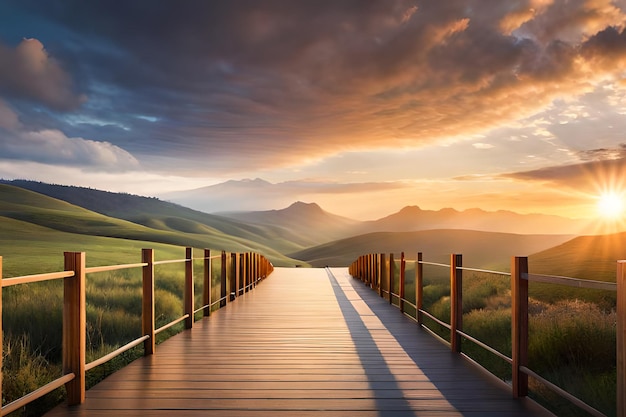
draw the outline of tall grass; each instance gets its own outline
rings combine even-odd
[[[56,280],[8,287],[3,290],[3,382],[2,405],[7,404],[61,376],[61,361],[63,289],[61,280]],[[95,360],[141,336],[142,292],[142,275],[141,268],[87,274],[86,280],[87,350],[87,362]],[[155,266],[155,324],[157,328],[183,316],[184,265],[179,263]],[[137,347],[87,373],[87,387],[91,386],[124,365],[142,355],[142,349]],[[64,393],[62,388],[14,414],[22,416],[40,415],[62,400]],[[195,308],[202,307],[203,273],[203,262],[195,260],[194,265],[194,285],[196,292]],[[212,261],[212,300],[218,300],[220,292],[221,262],[219,258]],[[184,328],[182,323],[168,329],[157,336],[157,344]],[[21,269],[20,273],[25,275],[30,273]]]
[[[557,385],[609,416],[616,415],[616,320],[615,305],[606,302],[613,298],[614,294],[601,294],[596,298],[600,304],[574,299],[549,302],[531,298],[529,302],[529,367],[547,380]],[[511,312],[510,279],[497,274],[465,272],[463,278],[463,331],[507,356],[511,357]],[[424,309],[446,323],[450,323],[450,297],[449,268],[424,265]],[[462,351],[504,381],[511,381],[511,367],[506,361],[467,340],[462,341]],[[584,412],[531,379],[531,396],[559,415],[584,416]],[[444,340],[450,340],[449,330],[426,318],[424,323]],[[579,290],[581,298],[589,299],[587,290]]]

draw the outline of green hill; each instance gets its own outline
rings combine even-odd
[[[309,246],[307,241],[300,242],[296,235],[285,233],[284,228],[270,224],[254,224],[241,220],[205,213],[167,202],[158,199],[122,193],[115,193],[81,187],[56,185],[24,180],[4,181],[0,180],[0,184],[10,185],[28,190],[70,203],[76,206],[111,217],[125,220],[157,230],[195,234],[225,235],[231,237],[240,238],[248,242],[256,242],[257,246],[264,247],[271,247],[275,252],[286,253],[296,251]]]
[[[153,225],[162,225],[162,228],[149,227],[141,224],[100,214],[41,194],[5,184],[0,184],[0,215],[2,232],[4,239],[10,241],[15,228],[10,226],[6,219],[12,219],[25,223],[72,234],[109,237],[147,242],[154,242],[173,245],[242,252],[255,251],[262,253],[277,265],[293,265],[295,262],[277,251],[260,243],[235,236],[230,236],[218,230],[202,224],[184,219],[164,217],[152,219]],[[59,241],[59,248],[65,251],[63,244],[73,239],[65,237]],[[34,232],[30,234],[32,242],[39,240],[39,234]],[[12,253],[10,245],[4,248],[3,256]],[[186,230],[182,231],[169,227],[173,225]]]
[[[562,243],[570,237],[563,235],[522,235],[506,233],[485,232],[465,230],[429,230],[413,232],[381,232],[366,234],[332,242],[288,255],[307,262],[314,266],[330,265],[335,266],[347,266],[360,255],[370,253],[391,252],[398,253],[404,250],[408,258],[415,258],[417,252],[422,251],[425,261],[436,262],[448,262],[451,253],[459,253],[464,255],[464,265],[477,268],[485,268],[497,270],[509,270],[511,256],[524,256]]]

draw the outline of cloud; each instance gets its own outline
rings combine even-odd
[[[139,163],[136,158],[126,151],[107,142],[101,142],[80,138],[69,138],[59,130],[26,131],[22,130],[12,131],[0,129],[0,154],[4,160],[13,160],[36,161],[43,164],[75,166],[90,170],[101,171],[124,171],[139,168]]]
[[[559,166],[552,166],[534,170],[506,174],[501,177],[527,181],[543,182],[575,189],[580,191],[593,192],[597,193],[608,190],[626,190],[626,146],[622,145],[616,149],[599,149],[581,152],[581,158],[586,162]]]
[[[10,129],[14,129],[20,126],[18,115],[7,105],[7,103],[0,99],[0,128]]]
[[[486,2],[482,0],[450,0],[443,2],[408,0],[335,2],[328,0],[307,3],[278,1],[200,2],[139,1],[114,4],[101,0],[54,3],[17,0],[10,3],[71,33],[72,44],[59,41],[54,52],[91,99],[80,109],[86,120],[113,120],[128,130],[96,125],[69,126],[61,119],[56,127],[72,136],[101,138],[144,158],[186,160],[182,168],[191,171],[231,172],[296,165],[343,152],[398,147],[413,148],[493,130],[546,110],[557,100],[569,100],[592,91],[602,81],[621,86],[621,63],[626,56],[625,9],[608,0],[521,0],[513,9],[509,2]],[[39,73],[24,63],[35,82],[29,89],[15,72],[14,94],[37,98],[57,108],[75,107],[81,100],[73,91],[69,76],[35,39],[21,43],[25,56],[41,58],[46,64]],[[18,53],[3,47],[0,57]],[[49,93],[54,87],[64,94]],[[0,80],[10,78],[1,71]]]
[[[76,108],[85,100],[84,96],[77,94],[73,91],[71,77],[64,70],[58,61],[49,56],[42,43],[36,39],[24,39],[13,49],[0,42],[0,92],[12,96],[31,99],[57,110],[68,110]]]

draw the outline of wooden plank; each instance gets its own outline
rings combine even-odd
[[[140,415],[161,416],[252,416],[256,417],[317,416],[344,417],[403,416],[504,416],[549,415],[531,403],[514,400],[503,383],[496,382],[438,342],[362,283],[349,277],[346,269],[333,269],[332,276],[321,269],[294,269],[278,268],[254,290],[194,325],[194,329],[182,333],[160,344],[156,354],[138,359],[88,391],[85,404],[74,407],[60,406],[47,416],[94,416],[113,415],[120,417]]]

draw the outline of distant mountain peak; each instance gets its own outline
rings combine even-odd
[[[401,209],[399,213],[405,214],[418,213],[422,211],[420,207],[416,205],[410,205],[412,206],[407,206]]]
[[[325,211],[316,203],[307,203],[300,201],[296,201],[284,210],[289,211],[305,211],[309,213],[322,213]]]

